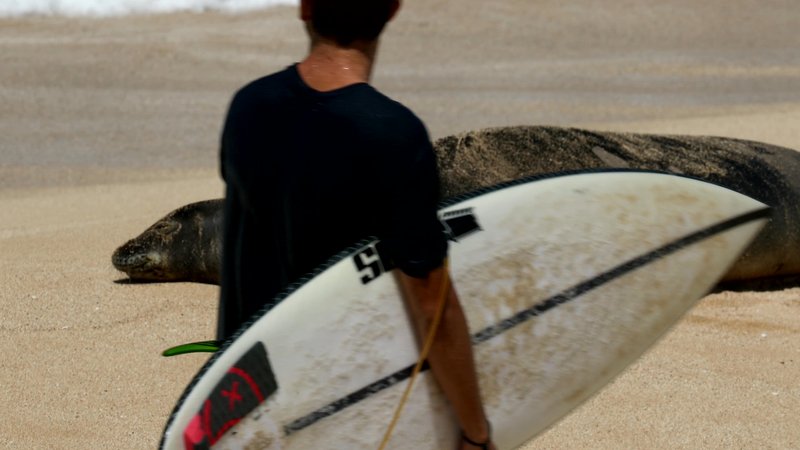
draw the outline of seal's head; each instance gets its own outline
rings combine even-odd
[[[213,200],[194,203],[184,206],[172,212],[148,228],[141,234],[118,248],[112,255],[112,263],[119,270],[126,273],[132,281],[193,281],[217,283],[219,270],[221,225],[222,215],[221,201]]]

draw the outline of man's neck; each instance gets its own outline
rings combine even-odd
[[[298,70],[303,81],[312,88],[319,91],[329,91],[341,88],[352,84],[369,82],[375,58],[377,42],[349,47],[341,47],[332,42],[325,40],[320,40],[313,43],[308,55],[298,66]]]

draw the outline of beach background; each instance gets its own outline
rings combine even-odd
[[[263,0],[137,2],[120,0],[47,2],[0,0],[0,297],[2,352],[0,363],[0,447],[15,449],[155,449],[173,404],[206,357],[198,354],[164,360],[159,352],[170,345],[214,337],[217,287],[190,283],[127,284],[110,263],[112,250],[179,205],[223,195],[216,162],[220,127],[230,97],[240,85],[301,59],[306,49],[306,38],[294,7]],[[417,111],[435,137],[492,126],[557,125],[621,131],[729,136],[800,148],[800,6],[796,0],[635,1],[631,0],[409,0],[385,34],[374,79],[375,86]],[[524,448],[673,449],[800,448],[800,288],[771,292],[718,293],[705,298],[660,343],[602,392]]]

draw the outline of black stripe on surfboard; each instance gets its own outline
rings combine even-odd
[[[770,208],[764,208],[732,218],[686,236],[617,266],[586,281],[578,284],[535,305],[476,333],[472,337],[473,345],[480,344],[556,307],[575,299],[584,294],[640,268],[696,243],[729,230],[753,221],[770,217]],[[331,403],[284,426],[284,431],[287,436],[297,432],[315,423],[409,378],[413,370],[413,364]],[[429,368],[427,363],[422,367],[423,372]]]
[[[619,278],[635,270],[703,240],[741,225],[770,216],[770,208],[765,208],[735,217],[684,237],[655,250],[615,267],[588,280],[572,287],[528,309],[522,311],[494,325],[485,328],[472,336],[473,346],[486,341],[528,320],[560,305],[576,298],[615,279]]]

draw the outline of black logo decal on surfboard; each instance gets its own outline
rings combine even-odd
[[[185,449],[196,450],[208,449],[221,439],[225,433],[277,390],[277,384],[267,356],[266,350],[262,342],[258,342],[231,367],[206,400],[198,414],[194,416],[184,431]]]
[[[377,242],[369,245],[354,255],[353,259],[358,271],[362,274],[361,279],[362,283],[366,284],[378,278],[383,273],[393,268],[390,263],[389,259],[384,256],[386,252],[381,252],[381,243]]]
[[[365,247],[353,256],[353,261],[358,271],[361,275],[361,283],[366,284],[376,279],[384,273],[394,268],[394,264],[387,256],[380,241]],[[441,221],[445,232],[449,240],[456,241],[481,229],[473,212],[472,208],[467,208],[445,213]]]

